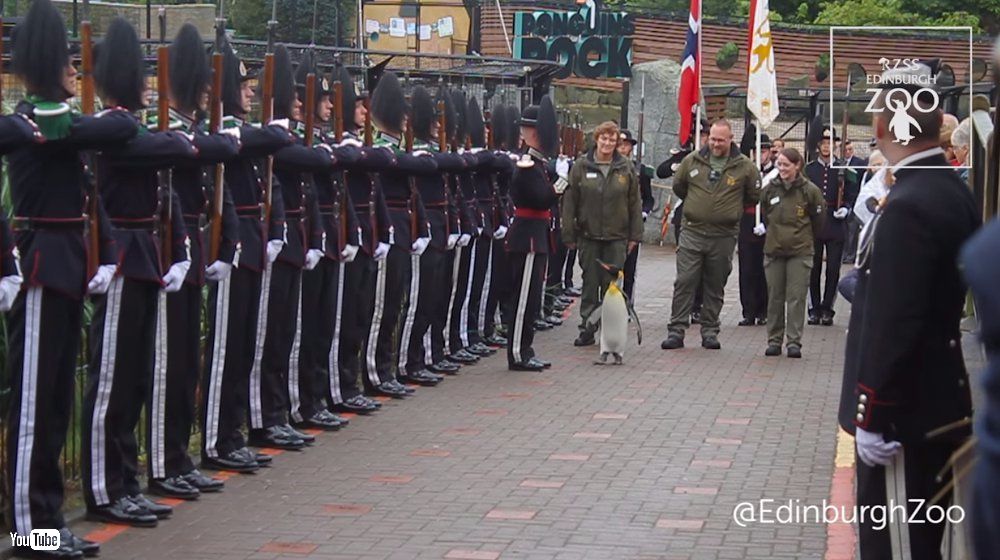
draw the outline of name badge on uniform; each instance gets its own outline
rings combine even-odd
[[[694,169],[690,171],[690,175],[691,177],[695,177],[699,174],[699,170],[698,169]]]
[[[593,172],[589,172],[587,173],[586,174],[586,178],[589,179],[596,179],[598,175],[596,175],[598,174]]]
[[[776,196],[777,197],[772,198],[769,202],[771,205],[775,205],[779,203],[780,199],[780,198]]]

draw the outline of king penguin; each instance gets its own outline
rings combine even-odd
[[[614,357],[614,365],[623,365],[623,353],[627,338],[628,325],[630,321],[634,321],[637,328],[638,345],[642,340],[641,325],[632,305],[623,291],[624,273],[620,268],[598,261],[601,266],[610,273],[616,275],[616,280],[609,284],[599,307],[590,315],[588,322],[593,323],[600,322],[600,361],[595,361],[595,365],[606,365],[609,354]]]

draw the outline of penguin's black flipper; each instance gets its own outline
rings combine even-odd
[[[637,344],[641,345],[642,339],[642,333],[641,324],[639,320],[638,316],[630,299],[626,298],[626,306],[629,316],[636,326],[637,330]]]
[[[600,324],[601,314],[601,310],[604,302],[600,302],[594,309],[588,317],[587,322],[588,326],[597,326]]]

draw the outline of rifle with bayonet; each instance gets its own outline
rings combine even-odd
[[[160,132],[169,131],[170,116],[169,111],[169,48],[166,43],[166,14],[165,9],[161,7],[158,14],[160,29],[160,44],[157,50],[157,92],[158,96],[157,127]],[[165,196],[161,196],[160,231],[162,270],[167,271],[173,264],[173,209],[172,170],[169,168],[158,171],[160,184]]]
[[[81,86],[80,107],[83,114],[89,115],[94,113],[95,103],[95,88],[93,76],[94,63],[93,56],[92,29],[88,0],[83,1],[83,20],[80,26],[81,54]],[[96,273],[100,263],[100,239],[99,194],[97,180],[96,159],[90,158],[92,188],[89,196],[88,207],[88,241],[87,264],[87,279],[92,278]]]
[[[341,193],[334,193],[339,199],[337,212],[338,216],[338,255],[342,254],[347,245],[348,228],[347,205],[348,207],[346,176],[344,177],[345,182],[340,185]],[[334,108],[334,140],[338,144],[342,141],[345,128],[343,105],[343,85],[340,80],[335,80],[333,84]],[[340,56],[338,52],[335,56],[335,70],[339,75],[340,61]]]
[[[216,21],[216,28],[215,51],[212,56],[213,78],[210,102],[210,133],[215,134],[220,132],[222,124],[222,96],[223,60],[222,48],[225,42],[225,19],[223,10],[224,2],[220,2],[220,14]],[[212,263],[219,259],[221,246],[224,178],[224,165],[220,163],[215,166],[213,202],[211,213],[211,219],[209,257],[207,262]]]
[[[276,0],[272,1],[272,16],[267,25],[268,38],[267,43],[267,49],[264,59],[264,67],[261,114],[261,125],[266,125],[273,119],[274,109],[274,101],[273,97],[275,65],[274,56],[274,32],[277,24],[276,17]],[[265,227],[270,228],[273,192],[273,171],[274,159],[273,155],[268,155],[265,161],[264,184],[265,191],[264,196],[264,221]],[[307,140],[306,146],[312,145]]]
[[[636,158],[638,165],[640,175],[642,171],[642,166],[644,146],[643,140],[644,130],[644,116],[645,94],[645,75],[643,75],[641,79],[640,108],[639,114],[637,148]]]

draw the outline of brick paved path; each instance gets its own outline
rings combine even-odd
[[[697,331],[689,332],[687,350],[660,351],[668,318],[674,271],[673,249],[646,246],[640,264],[637,309],[643,322],[647,342],[627,353],[625,367],[594,367],[595,347],[574,349],[576,310],[564,326],[539,336],[538,354],[555,362],[552,369],[540,374],[507,372],[501,354],[401,403],[389,401],[377,416],[356,419],[342,432],[320,436],[316,446],[302,453],[283,453],[257,475],[230,477],[225,492],[178,506],[173,517],[154,529],[126,529],[81,523],[74,530],[106,538],[102,558],[187,559],[360,558],[707,559],[825,558],[828,528],[821,525],[759,525],[741,528],[731,518],[735,503],[766,498],[817,503],[830,496],[837,440],[836,417],[847,312],[838,313],[835,327],[806,327],[802,360],[762,357],[766,337],[763,327],[736,327],[740,314],[735,270],[731,277],[723,314],[722,351],[701,350]],[[831,539],[836,559],[849,552],[849,533]]]

